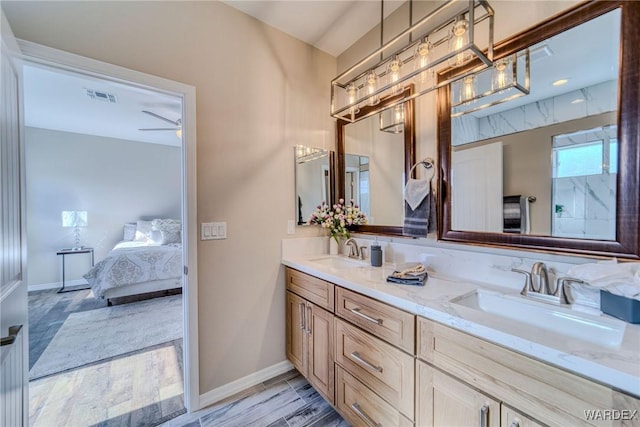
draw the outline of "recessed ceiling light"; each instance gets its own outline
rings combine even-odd
[[[568,81],[568,79],[560,79],[555,81],[551,84],[554,86],[560,86],[566,84]]]
[[[576,104],[584,102],[586,100],[583,98],[578,98],[571,101],[571,104]]]

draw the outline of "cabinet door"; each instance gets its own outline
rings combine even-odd
[[[425,363],[417,361],[417,380],[418,384],[416,396],[417,406],[417,425],[424,427],[444,426],[453,427],[500,427],[500,403]]]
[[[305,359],[308,345],[305,332],[306,328],[306,301],[290,291],[286,291],[286,354],[288,359],[301,374],[306,375],[305,366]]]
[[[334,315],[311,303],[307,302],[306,306],[308,326],[307,325],[308,337],[308,355],[307,378],[310,384],[328,401],[333,405],[334,401]]]
[[[501,410],[501,427],[543,427],[543,424],[541,424],[519,412],[503,404]]]

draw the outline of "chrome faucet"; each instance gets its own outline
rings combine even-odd
[[[345,241],[345,246],[347,246],[350,248],[348,256],[350,258],[355,258],[360,259],[360,250],[357,243],[354,238],[350,238]]]

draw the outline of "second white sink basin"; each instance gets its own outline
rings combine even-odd
[[[352,259],[342,256],[337,256],[328,255],[320,257],[311,259],[309,261],[325,266],[335,268],[348,268],[359,267],[367,264],[362,261]]]
[[[618,320],[576,311],[567,308],[530,300],[520,295],[507,295],[481,290],[477,290],[467,294],[454,298],[449,302],[459,305],[534,326],[570,337],[610,347],[616,347],[620,345],[624,336],[626,323]]]

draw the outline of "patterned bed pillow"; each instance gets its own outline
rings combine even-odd
[[[152,221],[152,227],[157,230],[161,233],[161,239],[160,244],[162,245],[173,244],[182,242],[181,235],[181,221],[172,219],[156,219]]]

